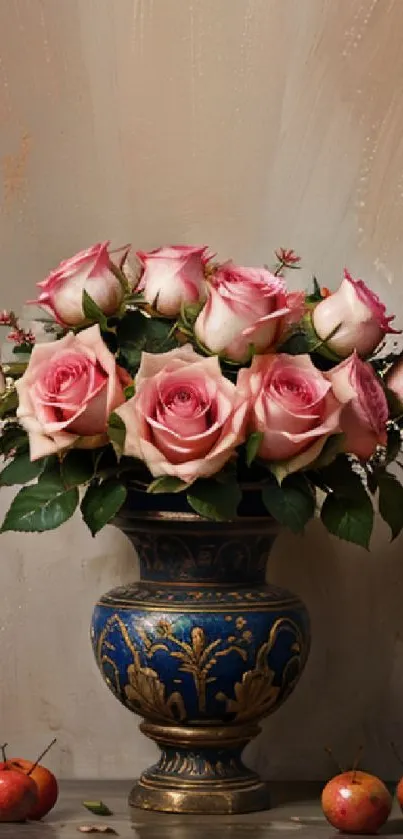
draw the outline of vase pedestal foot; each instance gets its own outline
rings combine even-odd
[[[141,725],[142,732],[156,741],[161,750],[161,756],[159,762],[146,771],[135,785],[129,797],[129,808],[176,813],[218,814],[245,813],[269,808],[268,787],[260,778],[243,764],[241,754],[245,745],[260,732],[257,725],[225,725],[188,727],[172,725],[160,725],[146,722]]]
[[[169,788],[157,787],[147,781],[144,776],[136,783],[129,797],[129,804],[133,817],[138,808],[148,810],[171,813],[194,814],[228,814],[245,813],[269,809],[269,798],[267,785],[256,777],[256,783],[250,781],[243,786],[223,782],[221,790],[216,782],[195,784],[193,788],[175,787],[172,781]]]

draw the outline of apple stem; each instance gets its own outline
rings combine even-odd
[[[8,743],[5,743],[0,746],[3,762],[6,762],[7,758],[6,757],[6,751],[5,751],[8,745]]]
[[[329,746],[325,746],[324,749],[325,751],[331,758],[340,772],[341,773],[345,772],[336,759],[331,748]]]
[[[360,758],[362,754],[364,747],[363,745],[360,745],[357,752],[352,768],[352,783],[355,783],[355,780],[358,767]]]
[[[30,776],[41,760],[47,753],[51,748],[57,741],[56,737],[51,742],[46,748],[39,756],[27,774],[29,776]]]
[[[401,766],[403,767],[403,760],[397,749],[397,748],[394,742],[392,741],[391,740],[390,745],[395,756]]]

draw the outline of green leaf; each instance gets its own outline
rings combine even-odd
[[[117,335],[119,347],[119,361],[132,375],[138,369],[143,351],[152,353],[165,352],[175,347],[177,343],[172,335],[172,321],[153,317],[147,317],[138,310],[128,311],[117,326]]]
[[[339,434],[333,435],[328,438],[319,455],[315,461],[308,466],[308,471],[322,469],[331,464],[342,451],[346,434],[341,433]]]
[[[95,815],[100,816],[109,816],[113,815],[113,813],[108,806],[101,801],[83,801],[83,806],[88,810]]]
[[[134,396],[135,390],[135,386],[136,385],[132,384],[125,387],[124,392],[125,397],[126,401],[127,401]]]
[[[249,468],[255,459],[257,455],[261,442],[264,436],[263,432],[254,432],[250,434],[246,443],[246,461]]]
[[[44,469],[46,464],[46,458],[42,458],[35,461],[30,460],[29,452],[24,452],[16,455],[14,459],[4,468],[0,474],[0,486],[9,486],[25,484],[29,483],[40,475]]]
[[[148,487],[146,492],[156,494],[163,493],[177,493],[182,491],[189,487],[189,484],[173,476],[167,476],[169,475],[156,478]]]
[[[232,483],[236,482],[237,476],[237,464],[235,458],[227,461],[223,468],[219,472],[214,475],[214,480],[221,484],[225,484]]]
[[[394,428],[390,428],[387,432],[387,438],[386,461],[388,464],[395,460],[399,453],[401,448],[401,433],[400,429]]]
[[[111,259],[109,265],[111,270],[114,274],[120,283],[122,290],[125,295],[130,293],[131,289],[129,281],[121,267],[116,265]]]
[[[398,536],[403,527],[403,487],[395,476],[387,471],[383,471],[378,474],[379,495],[379,511],[384,521],[390,526],[392,541]]]
[[[204,305],[204,301],[200,301],[200,302],[193,304],[182,306],[181,311],[181,316],[185,326],[192,327],[194,324],[200,312]]]
[[[40,475],[39,480],[42,485],[46,484],[53,485],[58,489],[61,484],[65,486],[61,476],[61,464],[57,455],[47,457],[45,467]]]
[[[7,414],[15,412],[18,406],[18,395],[16,389],[9,389],[0,395],[0,419],[6,416]]]
[[[146,341],[144,350],[151,353],[166,352],[178,345],[172,334],[172,322],[168,320],[155,318],[148,318],[146,333]]]
[[[31,354],[34,346],[32,343],[24,342],[20,344],[19,344],[14,347],[12,351],[14,355],[27,354]]]
[[[296,355],[308,353],[310,350],[310,342],[305,332],[300,329],[297,329],[291,333],[281,346],[279,351],[292,355]]]
[[[375,494],[378,488],[379,471],[375,469],[373,470],[367,465],[366,473],[367,481],[367,485],[370,492],[373,496]]]
[[[323,482],[340,497],[355,499],[365,496],[366,492],[359,474],[353,468],[353,463],[348,459],[346,455],[338,455],[332,463],[319,471],[320,476]]]
[[[94,536],[114,517],[123,505],[127,495],[127,490],[125,486],[115,479],[113,479],[88,488],[81,503],[81,510],[84,521]]]
[[[78,504],[79,496],[77,488],[66,489],[61,481],[53,480],[45,481],[23,488],[14,499],[2,525],[1,532],[11,531],[28,532],[41,532],[58,528],[72,516]]]
[[[389,411],[389,417],[393,418],[397,418],[402,416],[403,412],[403,405],[397,395],[387,387],[383,381],[385,395],[387,400]],[[373,363],[371,360],[371,364]]]
[[[94,457],[93,452],[85,450],[77,450],[71,449],[64,457],[61,464],[61,473],[64,484],[68,487],[73,487],[88,483],[92,479],[95,470],[94,465]]]
[[[237,513],[237,509],[242,497],[242,493],[238,484],[234,482],[230,483],[220,484],[216,481],[211,479],[200,479],[192,486],[191,490],[187,495],[187,499],[190,506],[200,515],[206,518],[221,521],[231,520],[235,518]]]
[[[141,355],[146,343],[146,335],[147,325],[150,319],[144,315],[138,310],[126,312],[124,316],[117,327],[117,336],[119,347],[119,362],[132,373],[136,371],[140,363]]]
[[[124,422],[116,412],[111,412],[113,413],[109,416],[107,432],[110,439],[117,447],[119,451],[123,451],[125,443],[126,431],[126,427]]]
[[[328,531],[339,538],[360,545],[368,550],[373,527],[374,513],[371,501],[364,489],[364,493],[357,498],[349,497],[341,497],[331,492],[325,499],[321,512],[321,519]]]
[[[143,462],[131,457],[126,457],[116,452],[112,444],[102,449],[94,452],[94,470],[95,476],[99,479],[103,479],[117,477],[121,474],[135,471],[139,463],[145,469]]]
[[[106,316],[89,294],[88,294],[84,288],[82,298],[82,304],[83,312],[86,318],[91,321],[99,324],[101,330],[107,330],[108,326]]]
[[[0,454],[7,455],[14,450],[19,451],[27,451],[29,447],[28,435],[18,423],[10,422],[5,425],[2,431],[0,439]]]
[[[321,293],[321,289],[316,277],[314,275],[313,280],[313,291],[306,297],[306,301],[310,303],[314,303],[322,301],[324,299]]]
[[[305,525],[312,517],[315,511],[315,496],[310,484],[304,475],[296,473],[285,478],[281,486],[273,479],[262,488],[262,499],[267,510],[279,523],[288,527],[295,533],[302,531]]]

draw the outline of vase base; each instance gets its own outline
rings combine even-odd
[[[132,817],[136,816],[138,809],[171,813],[194,814],[206,815],[211,814],[230,814],[245,813],[269,809],[269,800],[268,785],[257,778],[242,784],[231,783],[223,783],[221,787],[217,782],[211,784],[204,782],[197,783],[191,788],[172,784],[169,788],[164,785],[159,786],[143,776],[132,789],[129,798],[129,805]]]
[[[143,722],[140,727],[143,732],[157,743],[162,752],[159,762],[144,772],[130,794],[129,803],[131,808],[175,813],[216,814],[246,813],[259,810],[268,809],[268,790],[257,774],[244,765],[241,756],[244,746],[261,731],[256,724],[187,727]]]

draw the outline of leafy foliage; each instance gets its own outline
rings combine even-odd
[[[110,439],[115,446],[119,452],[123,451],[125,442],[126,432],[126,428],[124,423],[120,416],[114,412],[109,416],[108,427],[107,432]]]
[[[246,464],[250,467],[257,456],[260,444],[264,436],[262,432],[253,432],[248,438],[246,445]]]
[[[218,521],[232,520],[236,517],[238,506],[242,497],[242,493],[239,486],[235,481],[222,484],[212,479],[199,479],[192,486],[187,495],[187,499],[190,506],[200,515],[206,518]]]
[[[107,318],[103,312],[96,303],[86,291],[84,288],[83,293],[83,299],[82,304],[85,317],[91,322],[98,323],[101,330],[107,330],[108,326]]]
[[[81,503],[81,510],[83,518],[90,530],[93,536],[109,522],[111,521],[123,505],[127,495],[127,488],[115,478],[98,484],[92,485],[88,488]]]
[[[187,483],[170,475],[151,476],[145,463],[125,454],[126,425],[115,411],[109,416],[107,431],[109,441],[95,449],[67,448],[56,456],[30,461],[28,434],[17,421],[18,396],[14,381],[26,371],[32,346],[30,334],[20,330],[14,313],[2,311],[0,323],[26,336],[26,344],[18,344],[13,352],[27,355],[4,366],[0,397],[0,453],[4,458],[0,486],[22,486],[12,503],[3,525],[3,530],[42,531],[56,528],[71,517],[81,501],[81,514],[93,535],[114,518],[126,501],[128,490],[140,490],[150,495],[179,494],[176,504],[214,521],[231,521],[249,509],[249,501],[295,533],[301,533],[319,508],[322,521],[329,532],[340,538],[368,548],[374,523],[374,504],[378,503],[380,514],[389,527],[392,540],[403,530],[403,487],[391,468],[394,463],[403,468],[398,456],[402,449],[403,403],[388,387],[389,371],[396,362],[403,359],[403,353],[394,348],[390,353],[385,343],[376,349],[370,361],[383,386],[389,409],[386,448],[377,450],[366,464],[343,452],[347,438],[338,430],[325,442],[320,436],[316,447],[317,459],[302,471],[292,472],[297,464],[291,455],[268,463],[261,457],[264,434],[246,427],[246,437],[218,474]],[[118,364],[131,374],[123,394],[127,401],[136,394],[136,376],[143,353],[164,353],[189,341],[201,356],[216,355],[195,336],[195,322],[206,300],[183,305],[174,318],[158,313],[159,295],[150,306],[143,293],[131,288],[122,268],[111,262],[111,269],[121,284],[122,300],[114,313],[108,317],[87,292],[83,291],[81,302],[85,320],[72,329],[77,332],[91,324],[99,324],[102,338]],[[294,355],[309,354],[315,367],[325,373],[341,361],[331,348],[331,340],[340,324],[323,340],[316,334],[312,313],[328,293],[314,276],[312,290],[305,297],[305,315],[286,334],[286,339],[274,351]],[[242,362],[220,354],[219,363],[223,375],[236,385],[239,368],[251,366],[257,347],[251,342]],[[275,274],[282,277],[286,268],[298,268],[300,259],[292,250],[278,249]],[[220,265],[210,262],[202,267],[207,291],[213,273]],[[67,330],[46,318],[45,327],[59,339]],[[218,415],[212,410],[208,420],[214,426]],[[156,506],[159,500],[148,498],[148,504]],[[208,406],[203,404],[203,416],[207,416]],[[176,451],[183,455],[179,442]]]
[[[22,452],[17,452],[13,460],[9,463],[5,467],[0,474],[0,486],[9,486],[25,484],[29,483],[40,475],[43,471],[47,462],[47,458],[39,459],[35,461],[30,461],[30,456],[27,450]]]
[[[344,455],[339,455],[331,464],[321,470],[317,474],[321,487],[327,489],[327,496],[323,504],[321,512],[321,518],[328,531],[340,538],[360,545],[368,549],[374,522],[374,512],[372,504],[356,466],[355,462]]]
[[[127,312],[118,324],[116,333],[119,348],[118,361],[132,376],[136,373],[140,364],[142,352],[158,353],[167,351],[175,347],[177,343],[172,334],[172,321],[160,318],[149,318],[138,309]]]
[[[156,479],[149,484],[147,491],[154,494],[169,493],[178,493],[188,488],[189,484],[173,476],[166,475]]]
[[[0,437],[0,454],[7,456],[14,451],[16,452],[27,451],[29,447],[28,436],[25,430],[16,422],[9,421],[5,424]]]
[[[313,280],[313,289],[311,293],[306,296],[306,302],[312,304],[319,303],[323,299],[321,290],[320,286],[316,277],[314,275]]]
[[[279,523],[288,527],[295,533],[302,531],[315,512],[315,492],[312,486],[305,476],[297,473],[289,476],[279,485],[274,477],[263,486],[262,493],[263,502],[268,511]]]
[[[53,477],[42,475],[41,479],[34,485],[21,489],[12,502],[3,524],[1,531],[38,532],[55,529],[65,522],[73,515],[79,500],[78,488],[67,489],[60,478],[55,475]]]
[[[378,478],[379,494],[379,511],[383,519],[390,527],[392,540],[396,538],[403,528],[403,487],[393,474],[385,470],[381,472]]]

